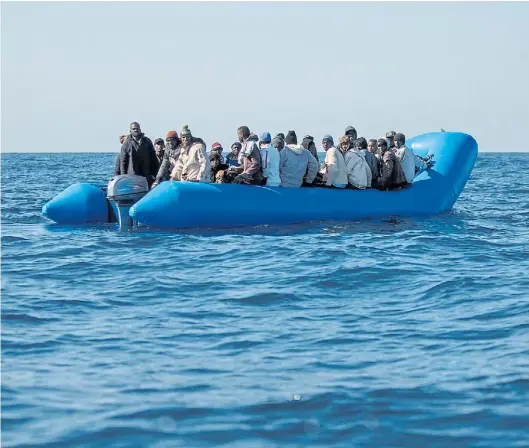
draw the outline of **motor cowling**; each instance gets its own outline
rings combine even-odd
[[[121,175],[113,177],[108,185],[107,192],[107,199],[115,204],[118,211],[118,220],[120,227],[131,227],[135,224],[129,215],[129,211],[131,206],[138,201],[149,192],[149,186],[145,177],[136,175]]]

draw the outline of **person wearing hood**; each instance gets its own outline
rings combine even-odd
[[[345,129],[345,130],[344,134],[349,137],[351,143],[350,148],[354,148],[355,147],[355,143],[357,139],[357,133],[356,129],[352,126],[347,126]]]
[[[230,167],[233,166],[239,166],[238,157],[242,146],[240,142],[236,141],[231,146],[231,151],[226,157],[225,163]]]
[[[394,135],[395,149],[395,154],[401,163],[402,169],[406,178],[406,181],[410,184],[412,183],[415,176],[415,167],[416,163],[413,151],[405,145],[405,137],[403,133],[398,133]]]
[[[388,144],[388,148],[393,151],[395,151],[396,150],[395,145],[395,138],[396,134],[395,131],[388,131],[386,134],[386,139]]]
[[[114,176],[118,176],[121,174],[120,155],[119,153],[115,159]],[[119,138],[121,146],[125,142],[128,136],[126,135],[121,135]]]
[[[281,182],[279,174],[280,153],[271,143],[271,136],[269,132],[265,132],[260,137],[259,141],[262,162],[262,166],[264,179],[263,178],[264,185],[275,187],[279,186]]]
[[[247,126],[240,126],[237,131],[238,140],[242,146],[238,158],[240,166],[231,166],[228,170],[227,175],[227,179],[233,178],[232,183],[239,184],[256,185],[260,185],[263,179],[262,170],[262,164],[261,155],[258,144],[258,138],[255,134],[251,133]]]
[[[206,152],[206,146],[203,140],[193,136],[188,126],[184,125],[181,132],[181,151],[176,165],[171,174],[171,180],[177,180],[195,182],[210,183],[210,163],[209,158]]]
[[[209,155],[210,167],[211,173],[210,177],[211,177],[210,181],[215,184],[217,173],[222,170],[227,170],[228,166],[225,162],[224,158],[222,155],[223,150],[222,146],[219,142],[215,142],[212,146]]]
[[[166,144],[163,158],[157,173],[153,188],[157,186],[161,182],[169,180],[171,174],[175,167],[180,156],[181,146],[181,142],[176,131],[172,130],[166,134]]]
[[[379,175],[377,188],[381,190],[390,190],[399,189],[406,184],[406,179],[399,160],[393,151],[389,149],[386,139],[381,138],[377,142],[378,151],[377,158],[379,161]]]
[[[338,188],[342,189],[346,187],[348,183],[347,171],[344,158],[341,152],[334,145],[333,137],[329,135],[325,135],[322,140],[323,149],[324,149],[326,153],[324,162],[320,172],[323,178],[323,182],[326,187],[333,188]],[[344,140],[344,146],[346,143]]]
[[[133,174],[142,176],[146,178],[150,189],[154,181],[157,173],[157,162],[154,147],[152,141],[142,133],[139,123],[133,122],[130,126],[130,134],[124,142],[121,148],[120,157],[120,171],[122,175],[127,174]]]
[[[365,159],[365,154],[360,151],[360,147],[364,138],[357,139],[355,148],[349,148],[350,142],[349,136],[342,136],[339,140],[340,151],[345,150],[344,158],[349,185],[356,189],[363,189],[371,187],[372,175],[371,171]]]
[[[355,143],[355,147],[358,152],[363,155],[368,166],[370,168],[371,174],[369,177],[371,178],[370,184],[368,184],[368,188],[376,188],[377,183],[378,179],[378,162],[376,157],[374,153],[369,149],[369,145],[367,141],[364,137],[360,137]],[[370,140],[372,149],[377,150],[376,140]]]
[[[317,174],[319,166],[318,162],[310,152],[302,146],[297,144],[297,138],[294,131],[289,131],[284,141],[281,137],[275,137],[271,144],[278,149],[283,145],[280,151],[280,156],[279,171],[282,187],[300,188],[303,184],[308,185],[312,185]]]
[[[316,146],[314,142],[314,137],[310,136],[311,135],[307,135],[303,138],[302,145],[303,147],[309,151],[318,162],[319,164],[319,157],[318,155]]]

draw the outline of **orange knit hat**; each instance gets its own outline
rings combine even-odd
[[[176,131],[172,130],[167,133],[166,139],[172,138],[176,138],[177,140],[178,136],[178,135]]]

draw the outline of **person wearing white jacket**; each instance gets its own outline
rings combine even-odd
[[[326,187],[345,188],[348,183],[347,172],[343,155],[334,145],[334,142],[331,135],[325,135],[322,141],[322,145],[326,153],[324,163],[321,172]]]
[[[339,139],[342,153],[345,150],[344,158],[347,174],[349,184],[354,188],[359,189],[364,189],[371,186],[372,175],[371,170],[365,159],[365,155],[359,150],[362,145],[362,142],[366,140],[361,137],[355,141],[356,148],[349,148],[350,140],[348,136],[344,136]]]
[[[278,150],[271,145],[271,136],[269,132],[265,132],[260,137],[260,142],[259,142],[262,161],[263,176],[266,180],[266,186],[278,187],[281,183],[279,170],[280,160],[280,154]]]
[[[395,146],[395,154],[400,161],[407,183],[412,183],[415,176],[415,159],[414,154],[411,149],[405,146],[405,136],[401,133],[397,133],[394,138]]]
[[[202,139],[193,137],[187,125],[182,128],[181,136],[182,146],[180,155],[172,172],[170,178],[172,180],[181,180],[206,183],[210,183],[210,162],[206,152],[206,145]]]

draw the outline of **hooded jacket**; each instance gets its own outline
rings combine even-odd
[[[276,187],[280,185],[281,181],[279,173],[280,155],[279,151],[274,147],[270,144],[269,144],[261,148],[261,155],[262,163],[263,175],[267,180],[266,185]]]
[[[399,160],[393,151],[388,149],[384,154],[378,154],[379,164],[379,176],[378,189],[390,190],[406,184],[406,179]]]
[[[159,183],[166,180],[169,180],[171,174],[175,167],[180,155],[181,147],[177,146],[174,148],[170,148],[168,147],[165,149],[163,159],[157,174],[156,177],[155,183]]]
[[[399,148],[395,148],[395,154],[399,160],[407,182],[412,183],[415,176],[415,161],[414,152],[406,146],[404,145]]]
[[[353,186],[360,189],[364,189],[371,186],[372,175],[371,170],[365,159],[365,155],[360,151],[353,149],[349,149],[345,154],[344,159],[347,172],[348,182]]]
[[[378,161],[374,154],[370,152],[366,149],[362,149],[358,152],[363,154],[367,164],[371,171],[371,184],[367,186],[375,189],[377,185],[379,172],[378,167]]]
[[[336,147],[332,146],[326,152],[323,170],[326,186],[330,186],[345,187],[348,182],[347,172],[343,155]]]
[[[319,166],[318,162],[307,149],[300,145],[286,145],[280,152],[279,172],[281,181],[280,185],[283,187],[293,187],[297,188],[302,185],[304,176],[307,183],[311,184],[314,180],[317,174]]]
[[[206,152],[206,146],[203,140],[199,138],[193,138],[189,147],[187,148],[181,148],[180,155],[171,175],[171,179],[178,180],[196,181],[206,183],[210,183],[210,163],[209,158]]]
[[[127,174],[135,174],[146,178],[150,188],[157,174],[158,168],[158,164],[153,144],[151,140],[142,133],[138,142],[130,134],[121,147],[120,158],[120,172],[122,175]]]

